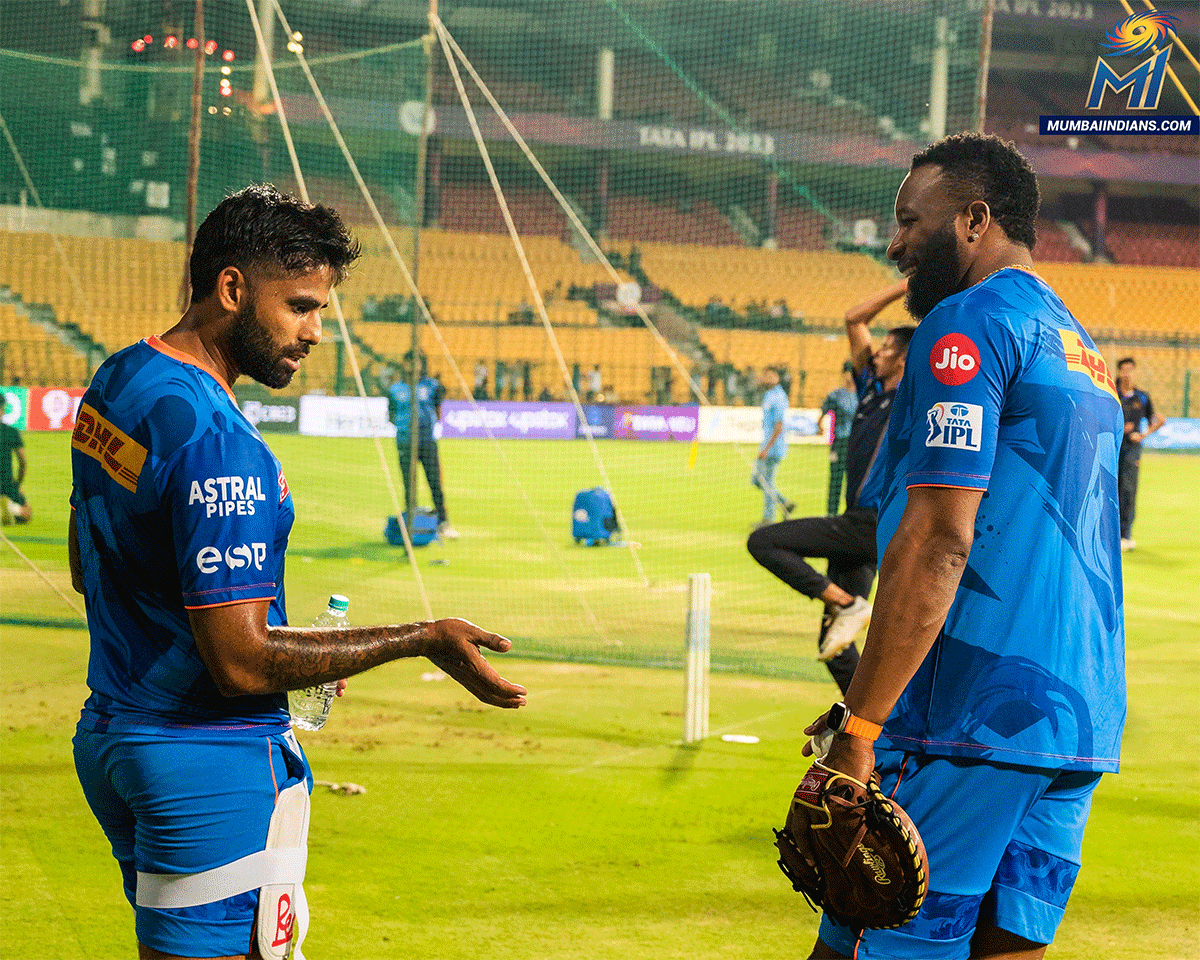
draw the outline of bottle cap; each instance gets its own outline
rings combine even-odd
[[[349,601],[347,597],[340,595],[332,595],[329,600],[328,609],[335,612],[344,613],[348,610]]]

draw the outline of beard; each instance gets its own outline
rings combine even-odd
[[[308,345],[300,342],[286,347],[276,344],[268,331],[257,316],[257,302],[252,292],[243,307],[236,314],[230,329],[229,342],[230,353],[240,372],[269,388],[280,389],[287,386],[296,372],[285,362],[289,359],[300,359],[308,354]]]
[[[951,228],[946,227],[930,237],[922,257],[909,279],[905,302],[906,308],[916,319],[921,320],[944,299],[960,290],[962,272],[955,234]]]

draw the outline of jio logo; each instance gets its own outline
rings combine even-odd
[[[980,363],[980,356],[977,347],[969,337],[959,333],[951,333],[943,336],[934,345],[930,354],[930,368],[936,379],[943,384],[950,386],[962,385],[970,381],[978,371]],[[956,414],[952,407],[951,414]]]

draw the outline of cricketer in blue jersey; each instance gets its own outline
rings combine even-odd
[[[1116,475],[1123,421],[1112,378],[1089,336],[1032,267],[1037,180],[1017,150],[994,137],[966,134],[943,139],[917,155],[896,199],[897,232],[887,252],[909,279],[907,306],[920,320],[889,424],[878,526],[881,571],[867,640],[825,763],[863,781],[877,768],[884,788],[914,817],[929,854],[929,892],[916,919],[895,930],[856,930],[824,918],[812,957],[1042,957],[1060,922],[1080,865],[1080,849],[1093,791],[1102,773],[1117,771],[1125,708],[1123,613]],[[825,730],[822,716],[806,732]]]
[[[72,439],[72,518],[68,532],[73,586],[85,597],[91,643],[87,678],[90,689],[74,739],[74,759],[83,791],[111,846],[132,905],[140,957],[298,957],[308,914],[304,896],[311,770],[290,728],[285,691],[338,680],[399,657],[426,656],[484,701],[504,708],[522,705],[524,689],[499,678],[478,649],[508,650],[508,641],[459,619],[381,627],[298,629],[287,626],[283,563],[294,514],[288,483],[275,457],[235,403],[230,387],[243,373],[274,389],[286,386],[321,334],[321,310],[357,255],[357,247],[332,209],[303,203],[268,186],[253,186],[225,199],[198,229],[190,262],[192,303],[175,328],[120,351],[102,365],[82,401]]]
[[[787,455],[786,420],[789,399],[780,385],[779,372],[774,368],[768,367],[763,370],[762,382],[767,388],[762,401],[763,421],[763,440],[753,468],[751,482],[763,491],[764,502],[761,526],[775,522],[777,508],[781,508],[786,516],[790,516],[795,506],[776,488],[775,479],[780,462]]]
[[[417,425],[416,452],[429,486],[438,523],[438,534],[444,539],[456,539],[460,535],[449,522],[442,482],[442,472],[435,428],[440,418],[440,411],[445,389],[436,376],[423,375],[416,385]],[[388,392],[389,417],[396,427],[396,440],[400,470],[405,490],[405,504],[412,495],[415,505],[415,494],[410,494],[413,471],[412,454],[414,445],[412,434],[412,390],[402,376],[392,384]],[[424,358],[420,357],[421,369],[424,369]]]

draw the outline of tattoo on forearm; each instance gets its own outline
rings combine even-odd
[[[294,689],[345,678],[392,660],[427,654],[430,638],[429,623],[339,628],[269,627],[263,668],[264,676],[276,689]]]

